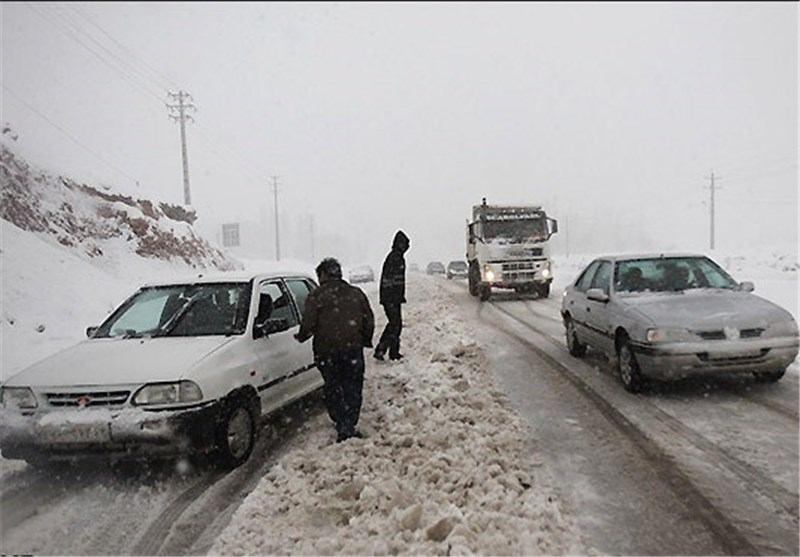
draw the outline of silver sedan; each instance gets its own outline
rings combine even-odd
[[[789,312],[753,294],[753,283],[738,283],[711,259],[701,255],[644,255],[633,256],[601,257],[590,263],[564,292],[561,311],[570,355],[582,357],[590,346],[603,352],[616,363],[623,386],[632,393],[641,390],[646,377],[672,379],[712,372],[753,373],[759,381],[778,381],[798,355],[799,340],[797,323]]]

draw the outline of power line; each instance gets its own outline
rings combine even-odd
[[[164,100],[157,94],[133,80],[119,67],[99,53],[84,41],[73,31],[48,14],[38,9],[39,8],[29,2],[25,4],[43,19],[55,27],[65,35],[72,39],[94,56],[101,62],[115,72],[125,81],[141,93],[154,98],[160,102]]]
[[[74,5],[67,5],[71,10],[95,28],[116,45],[122,51],[128,55],[131,59],[140,63],[142,67],[148,70],[152,76],[161,81],[161,85],[166,84],[168,88],[178,88],[176,82],[142,59],[137,57],[133,51],[119,41],[112,35],[108,32],[84,11]]]
[[[12,90],[4,83],[1,83],[2,88],[29,110],[44,120],[67,137],[71,141],[111,168],[134,182],[138,181],[132,176],[107,160],[95,151],[80,141],[61,126],[33,106]]]
[[[163,104],[163,98],[150,87],[160,89],[162,84],[157,82],[153,78],[146,76],[142,70],[138,70],[130,63],[124,60],[107,48],[96,38],[89,35],[82,26],[76,23],[74,19],[68,18],[58,12],[46,13],[28,1],[26,5],[40,17],[55,27],[64,35],[76,42],[130,85],[138,92]],[[232,166],[239,167],[243,175],[256,184],[262,183],[263,176],[268,174],[265,170],[243,159],[235,152],[205,134],[199,127],[195,132],[199,136],[212,146],[211,153]],[[173,83],[168,78],[139,59],[132,57],[167,81]],[[130,52],[126,47],[103,30],[104,35],[108,36],[116,44]],[[81,38],[81,34],[98,47],[105,55],[94,48]],[[60,15],[60,19],[68,21],[69,25],[53,17]],[[147,109],[153,114],[159,116],[153,109]],[[88,16],[83,17],[88,20]]]

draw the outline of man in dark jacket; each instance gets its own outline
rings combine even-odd
[[[342,279],[342,268],[336,259],[326,257],[315,270],[321,285],[307,296],[300,330],[295,337],[299,342],[304,342],[313,336],[313,348],[316,364],[323,377],[326,407],[337,431],[337,443],[352,437],[362,437],[356,427],[361,409],[364,368],[363,347],[371,347],[374,330],[374,316],[366,295],[358,288],[350,285]]]
[[[388,322],[382,334],[373,356],[382,361],[388,349],[390,360],[400,360],[403,356],[400,352],[400,336],[402,329],[402,319],[401,304],[405,303],[405,264],[404,253],[410,248],[410,240],[403,231],[398,231],[394,238],[392,248],[385,260],[382,270],[380,288],[380,302],[387,316]]]

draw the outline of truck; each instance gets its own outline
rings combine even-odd
[[[490,300],[493,288],[512,289],[520,294],[535,293],[542,298],[548,298],[553,277],[548,240],[559,230],[557,220],[548,217],[541,205],[489,205],[484,197],[481,204],[473,206],[472,221],[467,221],[467,252],[469,292],[483,301]]]

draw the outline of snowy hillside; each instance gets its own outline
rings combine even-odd
[[[2,228],[2,251],[0,255],[0,273],[2,277],[2,364],[0,379],[6,378],[25,366],[82,338],[86,327],[97,324],[142,282],[176,274],[187,275],[201,269],[230,269],[239,265],[198,235],[193,229],[194,213],[182,207],[133,198],[72,181],[68,178],[51,175],[35,168],[3,145],[0,152],[0,213]]]

